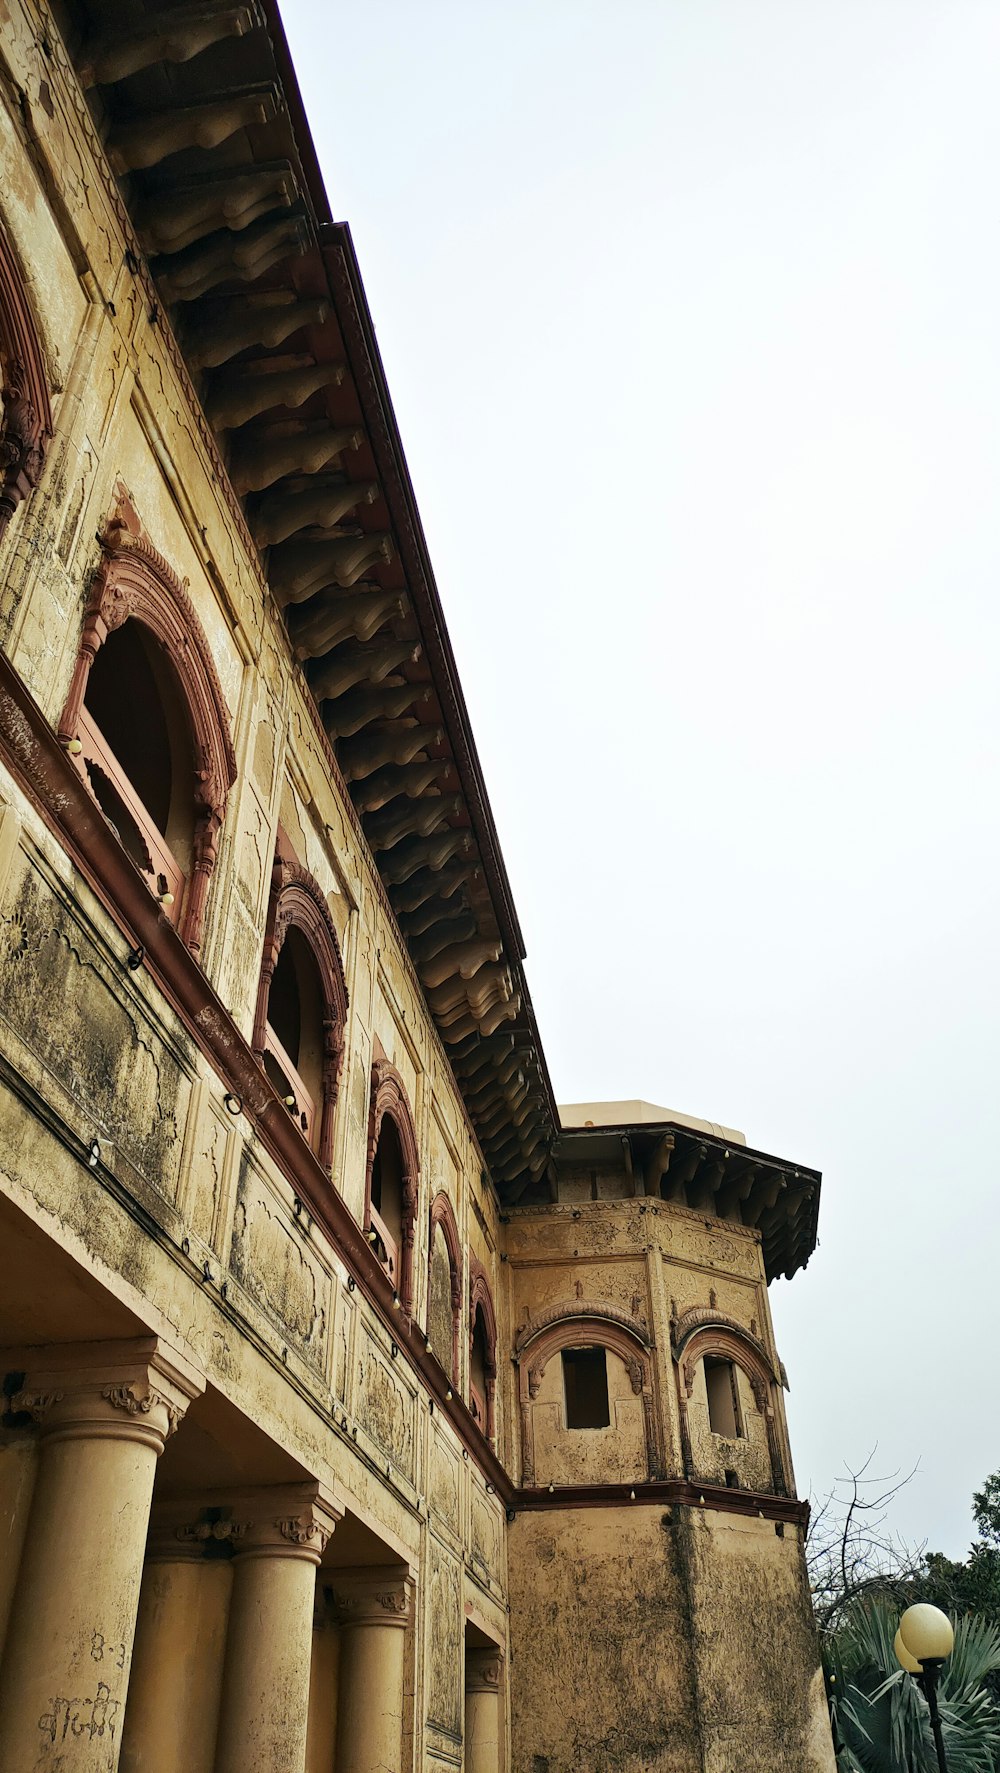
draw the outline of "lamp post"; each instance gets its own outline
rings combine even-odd
[[[905,1670],[919,1679],[928,1701],[932,1731],[940,1773],[948,1773],[937,1698],[937,1689],[941,1669],[954,1645],[954,1633],[951,1623],[943,1612],[929,1603],[918,1603],[908,1608],[902,1616],[894,1642],[894,1649],[897,1659]]]

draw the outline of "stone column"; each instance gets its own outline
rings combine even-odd
[[[500,1773],[501,1707],[501,1684],[502,1658],[498,1649],[488,1648],[466,1648],[465,1677],[465,1773]]]
[[[336,1773],[378,1773],[402,1768],[405,1627],[410,1623],[412,1587],[407,1571],[392,1568],[337,1572],[335,1599],[342,1618],[338,1705]]]
[[[120,1773],[213,1773],[232,1578],[229,1522],[197,1523],[182,1520],[169,1526],[158,1523],[150,1535],[140,1597],[131,1677],[123,1730]]]
[[[311,1656],[317,1566],[330,1533],[342,1512],[317,1499],[314,1486],[311,1492],[257,1492],[240,1531],[234,1563],[215,1773],[305,1773]]]
[[[4,1547],[0,1562],[0,1658],[3,1650],[23,1544],[26,1536],[38,1459],[37,1439],[33,1426],[22,1425],[20,1431],[6,1430],[0,1450],[0,1543]]]
[[[320,1595],[314,1620],[310,1682],[306,1773],[334,1773],[336,1742],[337,1697],[339,1681],[340,1643],[339,1625],[331,1616],[325,1601]]]
[[[12,1410],[30,1413],[42,1426],[40,1457],[26,1539],[12,1605],[0,1685],[0,1768],[16,1773],[37,1773],[58,1766],[61,1773],[115,1773],[118,1761],[156,1459],[190,1401],[204,1386],[188,1365],[152,1338],[141,1342],[74,1345],[22,1356],[25,1388],[10,1401]]]

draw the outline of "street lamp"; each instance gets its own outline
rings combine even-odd
[[[893,1646],[897,1659],[905,1670],[919,1679],[928,1701],[932,1730],[940,1773],[948,1773],[937,1698],[937,1687],[941,1669],[954,1645],[954,1632],[950,1621],[942,1611],[927,1603],[917,1603],[908,1608],[902,1616]]]

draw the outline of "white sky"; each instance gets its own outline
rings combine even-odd
[[[958,1555],[970,1539],[970,1492],[1000,1463],[997,1369],[997,1165],[991,1141],[998,1052],[997,866],[1000,407],[999,10],[995,0],[372,0],[351,6],[284,0],[284,13],[335,216],[351,223],[528,947],[528,975],[557,1095],[566,1101],[642,1097],[744,1128],[752,1144],[824,1170],[820,1246],[807,1272],[772,1289],[801,1492],[822,1490],[878,1441],[880,1470],[921,1466],[894,1512],[899,1532]]]

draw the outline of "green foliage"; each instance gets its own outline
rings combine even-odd
[[[973,1515],[979,1529],[981,1539],[994,1548],[1000,1547],[1000,1471],[986,1478],[982,1491],[974,1493],[973,1502]]]
[[[824,1657],[840,1773],[938,1773],[927,1702],[916,1681],[899,1667],[892,1647],[900,1612],[897,1601],[867,1595],[848,1606],[837,1629],[824,1640]],[[984,1620],[970,1615],[957,1621],[955,1647],[942,1672],[939,1693],[942,1727],[950,1773],[995,1773],[1000,1766],[1000,1713],[985,1683],[1000,1670],[1000,1630]]]
[[[979,1541],[971,1546],[968,1560],[956,1563],[939,1553],[926,1554],[924,1569],[914,1587],[914,1598],[925,1599],[953,1614],[977,1613],[1000,1628],[1000,1548]]]
[[[954,1561],[939,1553],[926,1553],[923,1570],[910,1587],[910,1598],[928,1600],[953,1616],[976,1615],[1000,1630],[1000,1472],[990,1476],[973,1500],[973,1515],[981,1536],[971,1545],[968,1557],[964,1562]],[[1000,1705],[1000,1670],[988,1677],[987,1685],[995,1701]]]

